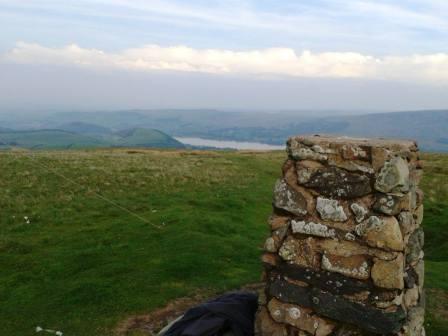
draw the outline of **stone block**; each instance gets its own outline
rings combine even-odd
[[[328,164],[329,166],[333,166],[344,169],[348,171],[355,172],[360,172],[368,174],[374,174],[374,170],[371,166],[371,165],[367,163],[362,161],[358,161],[344,160],[337,156],[335,157],[331,157],[331,155],[328,159]]]
[[[287,227],[283,227],[272,232],[272,236],[267,238],[264,245],[264,248],[266,251],[274,253],[277,252],[287,234]]]
[[[406,264],[415,264],[422,256],[422,249],[424,245],[424,234],[423,230],[420,228],[416,230],[410,235],[409,240],[406,251]]]
[[[373,209],[377,212],[379,212],[388,215],[396,215],[401,211],[402,207],[402,197],[394,195],[377,193],[375,196],[375,202],[373,206]]]
[[[346,170],[335,167],[325,167],[317,170],[304,185],[315,190],[320,194],[324,196],[339,199],[351,199],[363,196],[369,194],[371,191],[370,180],[368,176],[356,173],[347,172]]]
[[[405,212],[401,212],[398,216],[398,220],[402,234],[403,237],[409,236],[416,228],[417,227],[416,222],[412,213],[408,211],[403,211]]]
[[[276,266],[279,262],[279,257],[276,255],[278,254],[270,253],[264,253],[261,258],[262,262],[266,265],[272,267]]]
[[[370,267],[368,259],[362,255],[356,255],[348,257],[344,257],[324,254],[322,257],[322,268],[327,271],[340,273],[348,277],[364,280],[369,279],[370,275]]]
[[[407,318],[403,330],[404,328],[403,336],[424,336],[424,331],[423,327],[424,319],[424,308],[422,307],[414,307],[410,309],[409,309]]]
[[[371,271],[372,280],[377,287],[389,289],[404,289],[404,264],[403,255],[399,254],[395,260],[387,261],[375,258]]]
[[[297,220],[291,220],[291,229],[293,233],[299,233],[322,237],[336,237],[336,233],[335,229],[330,228],[323,224],[312,222],[308,222]]]
[[[317,197],[316,208],[320,216],[324,220],[342,222],[347,220],[347,216],[344,210],[343,206],[341,206],[337,200],[329,199],[322,197]]]
[[[331,321],[320,317],[314,314],[311,309],[291,304],[284,303],[276,299],[272,299],[268,304],[268,309],[272,318],[277,322],[282,323],[286,323],[297,328],[316,336],[326,336],[332,333],[336,325]]]
[[[289,139],[287,149],[289,155],[292,159],[299,160],[311,160],[324,162],[328,160],[328,155],[317,152],[312,148],[306,145],[302,142],[295,139]]]
[[[347,145],[342,145],[341,148],[341,152],[342,158],[349,160],[359,160],[370,161],[370,156],[371,150],[369,146]]]
[[[281,209],[294,215],[301,216],[307,214],[307,205],[306,198],[301,194],[289,186],[284,179],[277,180],[274,190],[274,199],[273,203],[276,208]]]
[[[369,212],[362,204],[354,203],[353,202],[350,206],[350,207],[353,212],[355,216],[356,222],[360,223],[361,222],[363,221]]]
[[[316,270],[286,263],[280,263],[276,269],[277,272],[289,280],[297,280],[337,295],[352,295],[365,292],[371,289],[371,285],[367,282],[358,280],[353,278],[349,278],[337,273],[320,270]]]
[[[398,252],[386,251],[359,244],[358,242],[344,240],[328,239],[322,239],[315,242],[315,246],[317,246],[318,250],[325,253],[344,257],[348,257],[358,255],[367,255],[378,258],[384,260],[392,260],[396,258]]]
[[[283,178],[277,182],[274,192],[274,214],[270,220],[271,235],[266,241],[264,259],[266,285],[258,319],[267,319],[260,336],[269,335],[305,336],[316,335],[351,336],[424,336],[423,321],[424,294],[423,233],[421,226],[423,215],[423,194],[418,186],[422,173],[417,146],[413,141],[319,136],[298,136],[289,138],[287,146],[288,158],[282,168]]]
[[[286,238],[279,250],[279,256],[284,260],[295,264],[300,266],[313,268],[318,269],[320,268],[320,261],[321,257],[315,244],[315,240],[311,237],[304,239],[295,239],[291,236]]]
[[[268,222],[271,229],[273,231],[280,229],[287,228],[289,225],[290,218],[286,216],[279,216],[274,214],[270,216]]]
[[[407,162],[403,158],[399,157],[394,157],[386,162],[381,169],[375,182],[375,189],[381,192],[387,193],[391,193],[395,192],[400,193],[409,191],[409,168]]]
[[[288,332],[286,326],[283,324],[278,323],[273,320],[270,315],[266,308],[262,307],[257,311],[255,322],[255,335],[258,336],[288,336]]]
[[[385,249],[397,251],[402,251],[404,248],[404,243],[399,224],[396,218],[391,216],[384,217],[370,216],[369,218],[357,226],[356,229],[357,234],[362,237],[366,241],[368,245],[382,249]]]
[[[417,306],[419,299],[419,290],[418,286],[414,286],[413,288],[408,289],[404,291],[403,304],[404,302],[405,307],[409,308],[412,307]]]
[[[422,223],[423,219],[424,207],[422,203],[421,205],[416,208],[413,214],[415,221],[416,226],[419,227]]]

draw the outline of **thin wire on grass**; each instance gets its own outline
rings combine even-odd
[[[147,224],[148,224],[158,229],[162,229],[163,226],[155,224],[143,217],[130,210],[119,204],[111,200],[97,192],[91,191],[95,196],[102,200],[135,217]],[[72,184],[76,185],[82,188],[86,188],[84,186],[72,179],[54,170],[48,166],[40,162],[35,158],[33,156],[30,152],[27,152],[31,155],[24,155],[29,158],[36,164],[47,171],[67,181]]]

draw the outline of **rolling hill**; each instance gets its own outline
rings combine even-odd
[[[198,137],[209,139],[259,142],[276,145],[283,144],[289,136],[299,134],[313,134],[317,133],[338,134],[351,136],[409,138],[418,140],[421,148],[426,151],[448,152],[448,110],[430,110],[361,114],[345,114],[340,111],[292,111],[271,113],[265,112],[244,112],[209,110],[129,110],[125,111],[95,112],[72,112],[52,114],[41,120],[33,122],[33,125],[39,124],[44,128],[58,128],[62,125],[70,125],[66,129],[85,134],[96,128],[100,130],[109,129],[116,131],[138,127],[156,129],[174,136],[183,137]],[[6,123],[7,128],[12,126]]]
[[[168,148],[183,148],[184,145],[170,136],[158,130],[138,128],[114,133],[104,133],[105,128],[99,127],[88,126],[83,129],[87,129],[93,133],[87,132],[83,134],[65,130],[55,129],[32,130],[16,131],[0,131],[0,148],[20,147],[31,149],[62,149],[85,148],[112,147],[145,147]],[[99,132],[95,134],[93,131]]]
[[[123,111],[97,112],[71,112],[51,114],[37,119],[26,120],[19,118],[13,122],[11,118],[1,120],[2,127],[21,129],[58,129],[94,137],[104,142],[118,142],[114,145],[120,145],[120,131],[141,128],[156,130],[178,137],[198,137],[206,139],[258,142],[275,145],[282,145],[289,136],[300,134],[314,134],[319,133],[366,137],[382,137],[416,139],[423,151],[448,152],[448,110],[431,110],[360,114],[345,114],[340,111],[292,111],[271,113],[265,112],[245,112],[206,110],[125,110]],[[139,131],[134,135],[125,142],[130,145],[152,144],[152,141],[137,138],[147,136]],[[176,146],[176,142],[167,139],[167,147]],[[156,141],[156,145],[166,147],[163,139],[161,144]],[[152,134],[151,139],[161,135]]]
[[[154,129],[135,128],[128,130],[120,131],[115,133],[118,137],[115,143],[115,146],[124,147],[149,147],[172,148],[181,148],[185,147],[183,144],[165,133]]]
[[[68,122],[70,123],[63,124],[56,127],[58,129],[75,133],[82,134],[110,134],[111,130],[108,128],[94,124],[90,123],[80,122]]]
[[[49,129],[45,130],[10,131],[0,132],[0,147],[21,147],[31,149],[65,149],[72,148],[95,147],[100,147],[107,146],[107,144],[99,139],[94,138],[71,132],[60,130],[54,130]]]

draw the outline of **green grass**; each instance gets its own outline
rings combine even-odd
[[[427,335],[432,335],[443,336],[448,335],[448,222],[448,154],[425,154],[423,158],[425,162],[425,174],[422,183],[422,187],[425,192],[425,213],[424,218],[425,240],[425,260],[426,273],[425,286],[427,289],[427,310],[426,323]]]
[[[26,131],[16,131],[0,132],[0,146],[6,147],[17,146],[36,149],[53,149],[93,147],[103,147],[108,145],[107,143],[98,139],[83,135],[60,130],[28,130]]]
[[[258,248],[266,234],[266,220],[270,210],[271,194],[275,178],[279,175],[284,153],[257,154],[157,151],[96,150],[92,151],[36,152],[30,158],[25,153],[0,153],[0,207],[1,211],[0,254],[0,296],[1,306],[0,321],[4,335],[33,335],[35,326],[59,329],[66,335],[108,335],[118,321],[132,314],[145,312],[163,305],[171,299],[191,293],[196,289],[207,288],[225,290],[258,280],[261,273]],[[96,197],[98,192],[142,217],[144,221],[125,212]],[[54,172],[72,179],[76,184],[57,176]],[[159,230],[147,222],[164,226]],[[31,224],[26,223],[24,216],[29,217]]]
[[[170,300],[203,289],[221,291],[259,280],[261,272],[259,250],[265,237],[274,181],[280,174],[280,167],[285,157],[282,152],[262,153],[164,151],[117,149],[113,150],[90,150],[33,152],[0,152],[0,315],[1,335],[35,335],[35,326],[62,330],[65,335],[109,335],[119,322],[129,316],[147,312],[164,305]],[[426,174],[422,184],[426,192],[425,215],[427,270],[427,286],[429,290],[428,335],[448,335],[448,326],[442,310],[448,302],[446,233],[445,228],[448,215],[448,155],[424,155],[427,162]],[[138,218],[98,198],[98,193],[144,218]],[[25,216],[31,220],[26,224]]]
[[[183,144],[167,134],[155,129],[136,128],[130,130],[118,132],[121,137],[120,137],[115,140],[115,146],[136,147],[176,148],[182,148],[185,146]]]
[[[119,147],[140,147],[163,148],[184,148],[184,145],[170,136],[160,131],[153,129],[136,128],[116,133],[104,134],[79,134],[74,132],[54,129],[50,130],[0,131],[0,148],[6,148],[17,147],[42,150],[96,148]]]

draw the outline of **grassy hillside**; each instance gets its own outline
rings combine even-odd
[[[261,271],[259,254],[267,229],[266,220],[271,210],[270,204],[274,181],[280,174],[280,166],[285,157],[283,152],[260,153],[172,151],[105,149],[97,150],[18,152],[0,152],[0,269],[0,322],[2,335],[15,336],[35,335],[34,327],[39,326],[61,330],[67,336],[110,335],[118,322],[134,314],[144,313],[161,306],[173,298],[190,294],[199,289],[221,291],[259,280]],[[448,155],[425,155],[426,173],[423,183],[426,194],[426,240],[428,303],[428,336],[448,334],[447,311],[448,299],[447,272],[448,266],[446,222],[448,215]],[[103,196],[130,211],[126,211],[104,200]]]
[[[12,147],[16,146],[25,148],[36,149],[58,149],[106,146],[105,142],[98,139],[62,130],[35,130],[31,131],[12,131],[0,132],[0,147]]]
[[[104,127],[94,124],[82,122],[71,122],[65,124],[59,125],[55,128],[58,129],[63,130],[75,133],[82,134],[93,135],[104,134],[108,134],[112,131],[108,128]]]
[[[0,148],[5,148],[18,147],[32,149],[66,149],[106,147],[141,147],[164,148],[183,148],[184,145],[170,136],[158,130],[138,128],[123,131],[113,134],[108,130],[92,124],[73,123],[67,126],[70,130],[51,129],[43,130],[13,131],[0,131]]]
[[[153,129],[136,128],[129,130],[123,131],[116,133],[119,137],[115,143],[116,146],[129,147],[145,147],[168,148],[182,148],[185,146],[180,142],[163,132]]]

